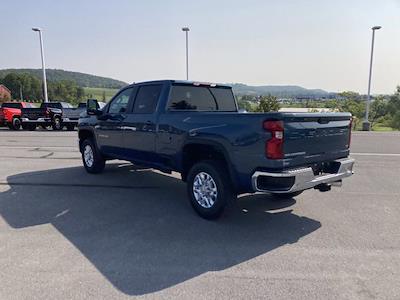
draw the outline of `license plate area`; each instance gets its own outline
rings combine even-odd
[[[325,162],[314,164],[310,166],[312,169],[315,176],[317,176],[329,174],[334,174],[338,173],[340,166],[340,162],[334,161],[330,162]]]

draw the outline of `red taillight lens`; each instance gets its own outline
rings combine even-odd
[[[265,149],[266,155],[269,159],[280,159],[284,158],[283,148],[284,136],[284,126],[282,121],[265,121],[263,124],[263,128],[271,133],[271,137],[266,143]]]

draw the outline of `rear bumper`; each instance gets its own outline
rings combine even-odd
[[[289,193],[309,189],[322,184],[331,184],[340,181],[344,178],[351,176],[353,173],[353,167],[355,160],[351,158],[346,158],[333,161],[337,166],[337,170],[335,173],[331,173],[319,175],[314,175],[314,170],[310,167],[290,170],[279,173],[274,173],[259,171],[254,172],[252,176],[252,187],[255,192],[284,193]]]
[[[78,119],[64,118],[62,120],[63,123],[74,124],[78,124]]]
[[[52,122],[51,118],[40,118],[33,120],[26,118],[21,118],[21,122],[24,123],[33,123],[33,124],[37,123],[44,124],[48,124],[52,123]]]

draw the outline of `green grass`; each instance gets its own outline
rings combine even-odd
[[[103,91],[105,94],[105,101],[108,101],[117,93],[118,89],[102,88],[91,88],[85,87],[84,89],[86,97],[89,98],[93,98],[98,100],[99,101],[104,101],[103,96]]]
[[[372,129],[374,131],[394,131],[396,130],[390,127],[386,126],[385,126],[379,123],[376,124],[375,123]]]

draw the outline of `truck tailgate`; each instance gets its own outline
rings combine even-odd
[[[284,136],[284,154],[285,158],[303,158],[308,162],[316,162],[323,161],[329,158],[336,157],[336,158],[343,157],[348,155],[351,131],[351,115],[347,113],[333,114],[326,113],[316,114],[293,114],[285,115],[284,120],[285,127]]]
[[[42,108],[23,108],[21,111],[22,117],[27,118],[31,120],[36,120],[40,117],[44,117],[45,115],[46,109]]]

